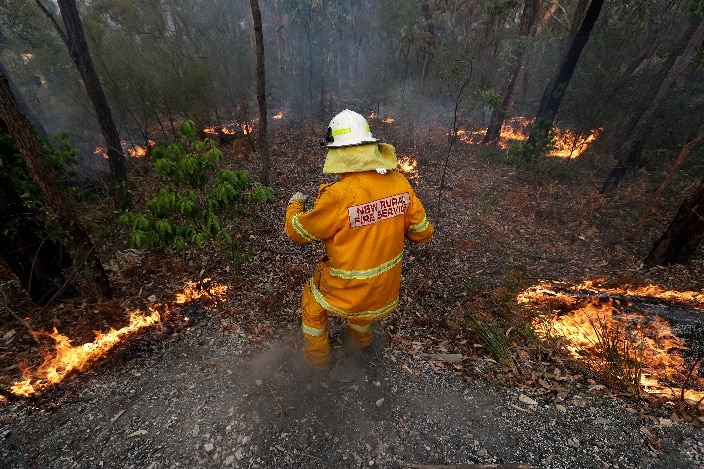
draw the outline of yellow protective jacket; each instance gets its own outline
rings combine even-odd
[[[285,233],[296,242],[302,244],[318,241],[324,242],[328,260],[319,265],[320,278],[310,280],[310,287],[317,302],[330,313],[341,317],[373,319],[382,317],[393,311],[398,304],[405,237],[414,242],[427,243],[433,235],[434,227],[428,220],[423,206],[405,177],[396,171],[379,174],[376,170],[341,174],[338,183],[322,184],[312,210],[305,212],[302,200],[293,200],[286,210]]]

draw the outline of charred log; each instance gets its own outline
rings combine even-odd
[[[683,202],[674,218],[659,240],[655,243],[652,250],[644,261],[645,266],[649,268],[659,265],[680,264],[688,262],[704,238],[704,178],[693,194]]]

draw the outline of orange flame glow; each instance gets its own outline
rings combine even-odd
[[[15,383],[10,390],[14,395],[29,397],[42,391],[52,385],[62,381],[72,370],[82,371],[92,363],[132,333],[144,327],[150,326],[160,321],[160,315],[156,310],[151,310],[151,315],[145,316],[135,311],[130,314],[130,324],[117,330],[113,329],[106,333],[97,332],[93,342],[75,346],[71,344],[68,337],[59,333],[56,329],[51,333],[39,333],[48,336],[54,340],[54,354],[47,356],[35,372],[30,373],[25,369],[25,379]]]
[[[278,113],[272,116],[272,119],[278,120],[283,118],[284,117],[284,113],[282,112],[278,112]]]
[[[153,148],[157,143],[149,139],[148,143],[148,147],[146,147],[134,144],[130,144],[123,141],[123,146],[127,147],[128,156],[135,158],[141,158],[147,156],[149,151],[149,148]]]
[[[551,144],[548,152],[548,156],[567,159],[579,157],[597,138],[603,129],[599,128],[589,131],[584,134],[575,132],[567,129],[553,128]],[[500,131],[500,137],[497,147],[507,150],[511,141],[524,141],[528,139],[529,129],[534,120],[521,117],[517,117],[505,120]],[[468,144],[476,145],[483,141],[486,129],[480,129],[471,131],[459,130],[455,133],[460,140]]]
[[[576,134],[569,130],[555,128],[553,131],[553,138],[551,144],[550,156],[567,159],[575,158],[582,154],[597,138],[603,129],[601,128],[589,131],[586,135]]]
[[[83,371],[100,358],[104,358],[114,346],[127,339],[140,329],[160,323],[169,310],[168,305],[161,305],[165,312],[160,315],[155,306],[149,308],[150,314],[144,315],[138,311],[129,312],[130,323],[119,329],[112,329],[106,333],[96,332],[94,341],[78,345],[72,345],[70,339],[55,329],[51,332],[38,332],[38,336],[49,336],[54,342],[53,351],[46,355],[41,365],[35,370],[23,369],[24,380],[15,382],[10,391],[17,396],[28,397],[40,393],[51,386],[60,382],[73,371]],[[210,278],[205,278],[200,283],[189,282],[184,286],[183,291],[176,294],[174,302],[180,305],[202,298],[218,301],[223,300],[229,287],[212,283]]]
[[[185,286],[183,292],[175,294],[175,302],[178,304],[183,304],[202,298],[209,298],[217,300],[222,300],[228,289],[227,286],[215,284],[210,285],[211,279],[206,277],[201,283],[188,282]]]
[[[417,167],[417,160],[410,156],[404,156],[398,159],[398,170],[404,174],[407,178],[412,180],[419,181],[419,175]]]
[[[381,121],[388,124],[396,122],[394,118],[389,116],[385,118]]]
[[[108,155],[106,149],[100,146],[97,146],[94,151],[94,154],[97,155],[101,156],[105,159],[108,159]]]
[[[535,286],[517,296],[519,303],[534,305],[560,305],[569,311],[565,314],[552,313],[538,317],[532,326],[541,337],[560,337],[567,341],[565,348],[573,358],[603,366],[608,358],[605,353],[617,352],[621,354],[619,359],[622,364],[634,367],[630,371],[638,381],[638,388],[647,393],[673,397],[683,396],[689,404],[701,403],[704,396],[704,380],[698,374],[698,363],[689,369],[682,354],[688,350],[684,342],[672,332],[669,322],[656,315],[636,311],[622,312],[616,302],[610,299],[610,295],[624,297],[652,298],[694,305],[699,310],[704,304],[704,292],[664,290],[656,286],[613,288],[599,288],[595,282],[588,281],[568,288],[572,293],[562,293],[552,285]]]

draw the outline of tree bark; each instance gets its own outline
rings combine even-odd
[[[49,18],[68,49],[70,55],[75,64],[83,82],[94,109],[106,147],[110,171],[111,185],[111,193],[116,203],[123,208],[129,206],[129,198],[125,187],[126,179],[126,163],[118,131],[113,118],[111,110],[98,76],[95,70],[89,51],[82,24],[75,0],[57,0],[60,9],[65,31],[59,25],[53,16],[40,0],[36,0],[37,5]]]
[[[523,59],[525,51],[525,43],[519,43],[515,63],[508,72],[501,92],[501,101],[499,107],[492,112],[492,117],[483,140],[482,144],[495,144],[499,142],[501,128],[508,113],[508,108],[513,96],[513,92],[517,79],[524,64]],[[540,0],[525,0],[518,35],[519,39],[529,37],[540,6]]]
[[[54,170],[49,163],[31,124],[22,111],[20,105],[13,94],[4,70],[0,66],[0,118],[6,123],[10,134],[24,157],[31,176],[43,193],[49,206],[57,216],[57,223],[68,235],[66,242],[70,244],[73,249],[74,267],[78,269],[84,262],[90,271],[93,282],[97,291],[95,297],[111,298],[111,289],[108,277],[96,253],[92,242],[82,226],[71,204],[62,189]]]
[[[637,231],[641,230],[655,203],[661,196],[664,190],[671,181],[690,150],[700,142],[704,140],[704,132],[687,143],[680,152],[664,180],[650,199],[639,217],[637,225]]]
[[[654,244],[653,248],[644,261],[644,265],[649,268],[658,265],[683,264],[690,260],[696,249],[704,238],[704,180],[703,178],[696,190],[683,202],[674,218],[659,240]]]
[[[266,84],[265,65],[264,44],[262,20],[258,0],[250,0],[250,3],[254,27],[256,47],[256,79],[257,99],[259,110],[259,128],[258,135],[261,164],[260,182],[265,185],[269,185],[270,159],[268,141],[268,116],[266,96]]]
[[[580,56],[589,39],[593,27],[599,16],[604,0],[592,0],[584,15],[584,19],[578,29],[555,77],[545,91],[527,142],[528,150],[525,158],[530,159],[537,153],[543,150],[547,143],[548,136],[553,124],[566,90],[572,77]]]
[[[658,115],[663,105],[667,102],[666,98],[674,89],[684,86],[684,79],[678,84],[678,78],[683,75],[688,65],[701,46],[704,39],[704,20],[699,20],[698,26],[691,35],[687,45],[683,51],[671,64],[652,101],[652,105],[640,115],[630,134],[616,152],[617,164],[610,172],[600,191],[601,194],[607,194],[614,191],[628,171],[635,168],[640,164],[643,147],[647,138],[652,132]]]
[[[16,276],[35,304],[43,305],[56,294],[65,280],[62,270],[71,266],[71,258],[61,243],[41,234],[45,227],[37,210],[27,206],[21,196],[27,189],[20,185],[14,171],[24,161],[12,139],[5,137],[10,135],[4,121],[0,118],[0,155],[3,163],[0,167],[0,256]]]

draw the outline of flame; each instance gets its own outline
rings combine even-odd
[[[105,159],[108,159],[108,155],[106,149],[100,146],[97,146],[94,151],[94,154],[97,155],[101,156]]]
[[[566,340],[566,349],[573,358],[586,361],[601,367],[608,366],[606,353],[619,352],[621,364],[631,367],[630,371],[622,367],[619,372],[623,374],[629,373],[637,381],[636,386],[647,393],[673,397],[682,396],[690,403],[698,403],[704,396],[704,380],[698,374],[698,363],[688,370],[683,354],[688,349],[683,340],[673,333],[668,321],[656,315],[649,315],[636,311],[623,312],[609,295],[617,295],[665,300],[693,305],[700,308],[704,305],[704,292],[664,290],[657,286],[613,288],[599,288],[596,281],[587,281],[569,288],[571,293],[560,292],[551,285],[534,286],[517,296],[519,303],[536,305],[543,304],[553,305],[559,304],[570,311],[566,314],[551,313],[537,317],[532,326],[541,337],[560,337]],[[587,293],[578,298],[579,292]]]
[[[404,174],[407,178],[412,180],[419,181],[419,175],[417,167],[417,160],[409,156],[404,156],[398,159],[398,170]]]
[[[282,112],[278,112],[278,113],[272,116],[272,119],[278,120],[283,118],[284,117],[284,113]]]
[[[589,131],[586,135],[576,134],[570,130],[555,128],[553,131],[553,138],[551,144],[551,149],[548,155],[560,158],[569,159],[577,157],[586,151],[589,145],[593,143],[604,128],[600,128]]]
[[[247,135],[253,132],[253,124],[248,122],[246,122],[241,125],[242,130],[245,135]]]
[[[41,365],[35,371],[27,369],[23,370],[24,380],[15,382],[10,391],[17,396],[28,397],[40,393],[49,387],[60,382],[72,371],[83,371],[97,360],[105,356],[114,346],[127,339],[134,333],[143,328],[158,324],[167,313],[169,305],[161,305],[164,310],[163,314],[158,311],[155,305],[149,307],[150,315],[143,315],[139,310],[129,312],[130,323],[119,329],[112,329],[106,333],[96,332],[94,341],[78,345],[72,345],[70,339],[54,328],[53,332],[38,332],[37,335],[50,337],[54,342],[53,351],[45,356]],[[223,285],[212,283],[210,278],[206,278],[199,282],[189,282],[184,286],[183,291],[175,295],[175,303],[182,304],[202,298],[206,298],[217,301],[223,300],[228,287]]]
[[[553,127],[552,132],[552,139],[548,152],[548,156],[567,159],[579,157],[597,138],[604,128],[599,128],[587,131],[586,134],[576,133],[572,130]],[[511,141],[524,141],[528,139],[529,129],[534,120],[523,117],[516,117],[505,120],[500,131],[500,137],[497,146],[502,149],[508,149]],[[478,129],[473,131],[457,130],[456,135],[463,142],[474,145],[481,144],[487,129]]]
[[[201,283],[189,282],[184,286],[183,292],[175,294],[175,302],[178,304],[184,304],[204,297],[209,299],[222,300],[228,289],[227,286],[215,284],[210,284],[211,280],[210,278],[204,278]]]
[[[117,330],[113,329],[106,333],[96,332],[95,341],[75,346],[70,344],[70,339],[66,336],[59,333],[55,327],[52,333],[43,332],[39,335],[46,335],[54,340],[54,354],[46,356],[43,362],[35,372],[30,373],[25,369],[25,379],[14,384],[11,389],[12,394],[27,397],[39,393],[50,386],[60,382],[73,370],[82,371],[93,362],[104,355],[128,335],[142,328],[158,323],[160,319],[160,312],[150,309],[151,315],[145,316],[138,311],[130,313],[130,324]]]
[[[381,122],[388,124],[394,123],[395,119],[390,116],[388,116],[381,120]],[[372,111],[368,117],[368,119],[373,120],[378,118],[378,117],[375,111]]]
[[[141,158],[147,156],[150,148],[153,148],[157,143],[149,139],[147,147],[139,145],[123,142],[123,146],[127,147],[128,156],[135,158]]]

